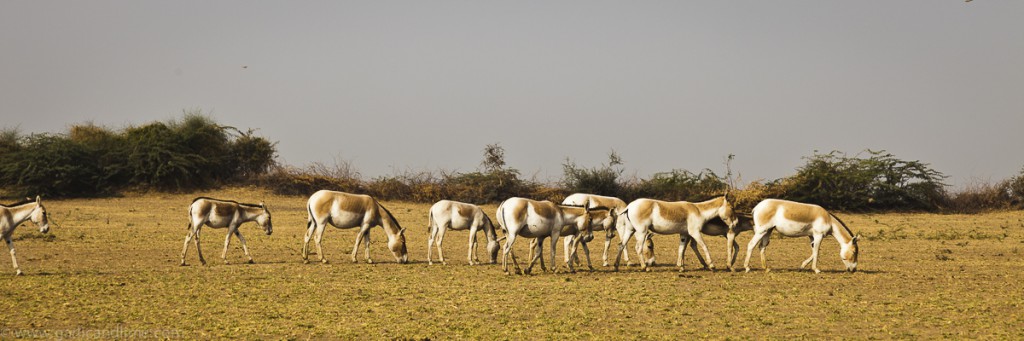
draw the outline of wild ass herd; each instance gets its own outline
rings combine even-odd
[[[733,270],[739,249],[735,236],[751,229],[754,235],[748,244],[744,267],[748,273],[750,257],[755,246],[759,247],[762,268],[769,271],[764,253],[774,230],[787,237],[809,236],[812,253],[800,266],[808,266],[818,273],[818,250],[825,235],[832,235],[840,245],[840,257],[849,273],[856,271],[858,253],[857,238],[840,219],[819,206],[777,199],[767,199],[757,204],[749,216],[735,213],[727,196],[696,203],[682,201],[672,202],[640,198],[628,204],[619,198],[579,193],[568,196],[561,204],[515,197],[507,199],[498,206],[493,221],[479,206],[448,200],[439,201],[430,208],[427,225],[429,232],[426,262],[433,264],[433,248],[436,243],[439,262],[445,263],[442,245],[446,230],[469,230],[468,264],[477,265],[477,231],[484,231],[491,265],[496,263],[500,251],[503,272],[510,274],[509,259],[517,274],[528,274],[538,261],[544,272],[543,243],[549,239],[553,271],[558,270],[554,258],[558,238],[563,237],[564,260],[570,272],[575,272],[575,265],[580,263],[576,250],[582,245],[589,270],[593,270],[587,244],[593,240],[595,231],[605,231],[603,266],[609,266],[609,251],[612,239],[618,234],[619,241],[614,264],[616,272],[622,258],[630,262],[626,246],[629,239],[635,239],[635,252],[642,270],[649,271],[654,261],[652,235],[678,235],[680,239],[676,264],[682,272],[685,249],[690,247],[704,268],[715,270],[715,264],[702,235],[726,236],[728,269]],[[307,201],[307,226],[301,254],[304,262],[308,263],[310,239],[314,240],[319,261],[326,263],[321,243],[327,224],[342,229],[359,227],[351,257],[356,262],[360,244],[364,245],[366,261],[371,264],[369,230],[377,225],[382,227],[388,239],[387,246],[398,263],[409,263],[404,229],[388,210],[371,196],[323,190],[313,194]],[[255,204],[201,197],[193,200],[188,210],[189,220],[180,264],[184,265],[190,241],[194,243],[200,263],[206,265],[199,243],[201,227],[228,228],[221,259],[227,264],[226,255],[232,236],[238,237],[249,263],[253,262],[238,226],[254,220],[269,236],[272,232],[271,213],[264,203]],[[18,266],[12,241],[13,228],[30,219],[45,234],[49,226],[46,212],[40,197],[9,205],[0,205],[0,233],[7,245],[17,274],[23,274]],[[518,237],[531,239],[529,261],[525,270],[521,269],[512,247]],[[497,230],[504,232],[499,239]]]

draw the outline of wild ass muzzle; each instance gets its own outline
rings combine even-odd
[[[626,247],[625,241],[635,234],[637,242],[636,247],[637,256],[646,259],[641,242],[652,237],[651,233],[664,234],[679,234],[681,239],[683,234],[688,234],[703,250],[708,263],[708,269],[715,270],[713,260],[700,232],[706,222],[716,217],[721,218],[728,226],[733,227],[737,224],[737,219],[731,205],[726,197],[719,197],[703,202],[693,203],[684,201],[670,202],[651,199],[638,199],[627,205],[626,216],[628,224],[622,224],[620,252]],[[647,262],[641,262],[641,270],[646,271],[651,270]],[[619,260],[617,257],[614,268],[618,270]],[[682,264],[676,264],[680,265],[679,270],[683,270]]]
[[[381,226],[388,238],[387,247],[393,254],[397,262],[403,264],[408,263],[408,255],[406,244],[405,231],[391,213],[375,199],[370,196],[325,190],[320,190],[312,195],[308,200],[307,205],[308,214],[307,229],[302,250],[302,259],[308,264],[309,244],[310,239],[314,237],[319,259],[322,263],[327,263],[321,244],[323,233],[328,224],[341,229],[360,227],[351,256],[353,263],[357,262],[356,255],[360,244],[365,240],[366,263],[373,263],[370,254],[370,229],[375,226]]]
[[[523,198],[513,197],[500,204],[497,210],[496,216],[502,229],[506,232],[506,241],[503,251],[502,263],[505,274],[510,274],[508,267],[508,258],[511,258],[517,274],[529,274],[536,262],[542,258],[543,240],[551,238],[551,254],[553,260],[555,254],[557,241],[561,233],[563,226],[570,224],[579,224],[579,230],[583,238],[592,238],[590,211],[588,207],[574,207],[558,205],[549,201],[539,201]],[[536,238],[538,242],[535,249],[536,253],[531,260],[526,270],[522,271],[511,248],[517,237]],[[557,271],[557,263],[552,262],[552,271]],[[575,272],[575,268],[569,263],[570,272]],[[543,272],[548,270],[542,266]]]
[[[185,226],[189,231],[184,242],[180,265],[184,266],[190,240],[194,242],[201,265],[207,265],[201,251],[200,240],[201,230],[204,225],[214,228],[228,228],[221,259],[226,264],[230,264],[226,257],[232,235],[236,236],[242,244],[242,249],[250,264],[254,263],[247,247],[245,238],[241,235],[239,228],[243,223],[254,221],[263,229],[267,235],[272,235],[272,223],[270,211],[262,202],[258,204],[249,204],[228,200],[223,200],[204,197],[200,197],[193,200],[189,208],[189,223]]]
[[[433,265],[432,248],[435,242],[441,263],[446,264],[443,254],[442,245],[446,230],[469,230],[469,239],[467,260],[470,265],[480,264],[477,255],[477,232],[482,230],[487,238],[487,252],[490,257],[490,263],[495,264],[497,260],[497,254],[500,247],[495,228],[491,220],[478,205],[448,200],[442,200],[435,203],[429,210],[428,221],[429,237],[427,247],[427,256],[428,264]]]
[[[840,245],[840,256],[848,272],[856,272],[859,249],[858,244],[859,236],[855,236],[841,220],[818,205],[808,204],[776,199],[766,199],[757,204],[753,210],[754,228],[754,235],[749,243],[744,264],[746,271],[750,271],[749,262],[754,246],[759,244],[762,266],[766,272],[770,271],[767,265],[765,254],[773,230],[777,230],[783,236],[791,237],[810,236],[812,252],[810,257],[801,263],[801,270],[811,263],[813,271],[820,273],[817,263],[820,245],[825,235],[830,234],[835,238]]]
[[[8,205],[0,205],[0,235],[4,240],[9,250],[12,260],[13,266],[16,271],[16,275],[24,275],[18,264],[12,238],[14,229],[25,221],[30,220],[40,228],[40,232],[45,234],[49,231],[48,216],[39,196],[37,196],[33,202],[31,199]]]

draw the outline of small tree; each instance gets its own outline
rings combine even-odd
[[[624,161],[613,149],[608,156],[609,160],[607,164],[593,168],[585,168],[577,166],[574,162],[567,158],[563,164],[563,176],[561,184],[568,192],[578,192],[619,197],[623,194],[623,189],[618,180],[624,170],[622,166]]]

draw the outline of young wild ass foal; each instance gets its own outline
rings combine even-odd
[[[767,265],[765,254],[770,238],[770,234],[774,230],[787,237],[809,236],[811,241],[812,255],[800,265],[802,269],[812,262],[812,268],[816,273],[820,273],[817,264],[820,244],[825,234],[830,234],[840,243],[840,256],[846,267],[847,271],[852,272],[856,271],[859,248],[857,244],[859,237],[854,235],[843,222],[820,206],[776,199],[767,199],[760,202],[753,210],[754,226],[754,234],[749,244],[744,264],[746,271],[750,271],[749,262],[754,246],[759,244],[762,266],[766,272],[770,271]]]
[[[4,240],[9,250],[12,260],[16,275],[24,275],[17,263],[12,237],[14,229],[25,221],[30,220],[38,226],[41,233],[47,233],[49,228],[48,221],[48,217],[45,208],[41,203],[41,199],[38,195],[34,201],[28,200],[9,205],[0,205],[0,235]]]
[[[608,255],[612,240],[616,235],[616,219],[620,213],[625,212],[627,204],[620,198],[583,193],[574,193],[563,200],[561,205],[572,206],[580,206],[587,205],[591,208],[604,207],[610,209],[610,213],[605,219],[599,219],[595,217],[593,226],[592,227],[594,231],[606,231],[602,260],[605,267],[609,266]],[[582,241],[582,245],[587,256],[589,265],[589,250],[587,246],[590,240]],[[624,250],[621,254],[628,266],[631,264],[628,252]],[[564,243],[567,245],[572,241],[568,240]]]
[[[679,234],[682,239],[684,234],[688,234],[703,250],[708,262],[708,268],[715,269],[711,256],[700,232],[707,221],[717,217],[721,218],[728,226],[733,227],[737,224],[737,219],[731,205],[726,197],[720,197],[706,201],[697,203],[681,201],[669,202],[651,199],[637,199],[629,204],[625,213],[628,223],[618,225],[625,231],[619,231],[622,242],[619,251],[624,250],[628,239],[635,233],[637,242],[636,251],[639,257],[644,258],[642,242],[651,237],[651,233],[666,234]],[[647,262],[641,262],[642,270],[650,271]],[[615,269],[618,269],[620,259],[616,258]],[[681,272],[683,267],[679,263]]]
[[[257,204],[246,204],[228,200],[221,200],[204,197],[200,197],[193,200],[189,208],[189,222],[186,227],[189,231],[185,240],[180,265],[186,266],[185,260],[190,240],[194,240],[195,247],[201,264],[206,265],[206,262],[202,254],[200,244],[200,234],[202,226],[206,225],[212,228],[229,228],[225,240],[222,258],[225,264],[229,263],[226,256],[232,234],[240,240],[244,252],[250,264],[254,262],[247,248],[245,239],[240,233],[239,228],[244,222],[255,221],[268,235],[272,235],[272,225],[270,212],[263,203]]]
[[[321,262],[328,263],[322,251],[321,241],[325,228],[329,224],[342,229],[360,227],[352,253],[352,262],[357,262],[356,255],[360,244],[365,236],[365,250],[367,263],[374,263],[370,257],[370,229],[375,226],[382,226],[388,238],[388,247],[398,263],[408,263],[408,256],[404,231],[392,214],[375,199],[367,195],[361,195],[325,190],[320,190],[312,195],[307,201],[307,208],[309,215],[307,229],[302,250],[302,255],[304,262],[308,263],[309,241],[315,235],[315,245]]]
[[[477,255],[477,231],[483,230],[488,241],[487,246],[487,252],[490,256],[490,264],[496,263],[497,255],[499,248],[499,241],[492,222],[479,206],[471,204],[448,200],[440,200],[430,208],[428,220],[429,236],[427,250],[427,263],[432,265],[432,247],[436,239],[440,262],[446,264],[443,254],[442,243],[446,230],[469,230],[469,242],[467,259],[470,265],[480,264]]]
[[[551,254],[553,260],[556,249],[556,244],[564,225],[576,224],[583,238],[593,238],[591,228],[590,208],[584,207],[561,206],[548,201],[539,201],[515,197],[506,200],[498,206],[496,217],[505,233],[507,238],[503,251],[502,263],[505,274],[510,274],[508,270],[508,259],[510,255],[517,274],[529,274],[536,261],[542,258],[543,240],[551,237]],[[525,271],[521,271],[520,267],[511,248],[517,237],[534,238],[539,240],[536,246],[535,253]],[[552,271],[557,270],[557,263],[552,262]],[[576,271],[570,262],[569,266],[570,272]],[[542,265],[542,270],[546,270]]]

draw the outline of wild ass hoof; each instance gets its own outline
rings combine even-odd
[[[308,264],[311,262],[307,259],[303,259],[303,264]]]
[[[769,268],[765,268],[764,272],[767,273],[771,272],[771,269]]]
[[[328,264],[329,262],[325,257],[324,259],[320,259],[321,263],[324,264]]]
[[[374,263],[373,260],[369,259],[366,260],[367,264],[372,264]]]
[[[748,273],[752,270],[748,267],[745,268],[745,273]]]
[[[250,264],[255,264],[254,260],[253,259],[249,259],[247,263]]]
[[[187,266],[186,262],[183,259],[179,265],[180,266]]]
[[[22,276],[24,275],[22,271],[19,269],[17,270],[16,271],[16,276]]]
[[[821,273],[822,272],[818,269],[814,269],[814,271],[817,275],[817,273]]]
[[[604,267],[608,267],[611,265],[607,262],[604,262],[602,266]]]

